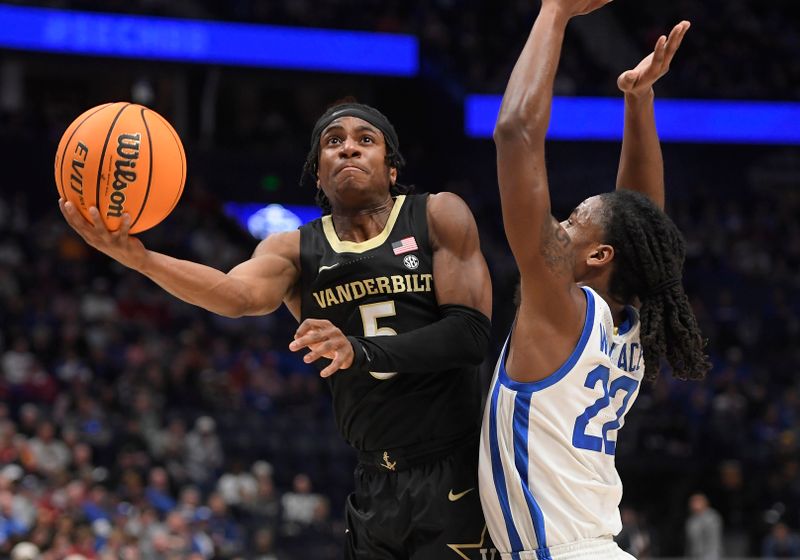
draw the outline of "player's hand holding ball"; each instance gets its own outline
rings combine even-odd
[[[175,130],[157,113],[139,105],[127,103],[110,103],[87,110],[69,126],[62,137],[55,158],[55,178],[60,197],[59,206],[67,221],[87,243],[128,267],[141,270],[148,253],[139,240],[129,236],[153,227],[162,221],[174,208],[182,193],[186,174],[186,161],[183,146]]]

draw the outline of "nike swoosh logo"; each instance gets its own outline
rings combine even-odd
[[[335,263],[335,264],[328,266],[320,266],[318,270],[318,273],[321,273],[323,271],[332,269],[338,267],[340,263]]]
[[[454,494],[452,488],[449,492],[448,497],[449,501],[454,502],[459,500],[474,489],[475,488],[470,488],[458,494]]]

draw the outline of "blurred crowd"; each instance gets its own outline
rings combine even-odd
[[[0,475],[0,557],[5,557],[17,541],[28,541],[42,550],[44,560],[79,554],[86,558],[164,559],[205,558],[334,558],[344,534],[338,510],[351,483],[353,460],[349,449],[335,433],[329,400],[317,375],[286,350],[292,319],[284,316],[231,321],[180,304],[143,278],[120,269],[88,249],[52,215],[36,216],[27,197],[0,200]],[[225,269],[246,257],[249,248],[242,238],[226,237],[225,228],[214,223],[221,218],[188,202],[179,211],[176,227],[160,229],[151,241],[158,246],[172,237],[169,250]]]
[[[0,198],[0,465],[0,555],[20,541],[31,541],[53,560],[75,553],[91,558],[335,558],[343,536],[342,503],[352,484],[353,454],[335,432],[327,390],[314,372],[286,348],[295,324],[287,314],[230,321],[176,301],[152,283],[88,249],[53,210],[39,211],[27,196]],[[670,210],[688,239],[686,281],[715,366],[706,383],[678,382],[665,375],[655,384],[645,386],[620,436],[618,462],[625,485],[623,536],[640,558],[680,553],[691,545],[689,497],[701,491],[719,518],[720,544],[729,554],[774,556],[775,542],[795,543],[800,522],[800,393],[798,389],[800,322],[800,229],[795,218],[800,212],[800,194],[742,193],[720,199],[714,187],[676,191]],[[195,189],[181,203],[174,216],[146,236],[148,246],[225,269],[245,258],[255,244],[221,214],[212,195]],[[479,223],[488,247],[502,242],[498,220]],[[503,286],[503,254],[488,254],[497,286]],[[498,306],[509,306],[507,294],[498,294]],[[495,334],[501,338],[506,326],[495,321]]]

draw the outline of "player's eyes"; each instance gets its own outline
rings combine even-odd
[[[362,139],[362,142],[370,143],[374,143],[374,139],[372,137],[368,136],[364,136]]]
[[[340,138],[334,136],[328,138],[326,143],[330,145],[331,144],[337,144],[340,142]]]

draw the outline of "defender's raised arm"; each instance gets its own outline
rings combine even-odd
[[[663,35],[658,39],[654,51],[646,57],[633,69],[623,72],[616,83],[625,96],[625,120],[622,149],[617,180],[617,188],[637,191],[651,199],[662,210],[665,202],[664,185],[664,164],[655,121],[653,84],[668,72],[671,62],[690,26],[689,21],[682,21],[671,30],[669,37]]]

